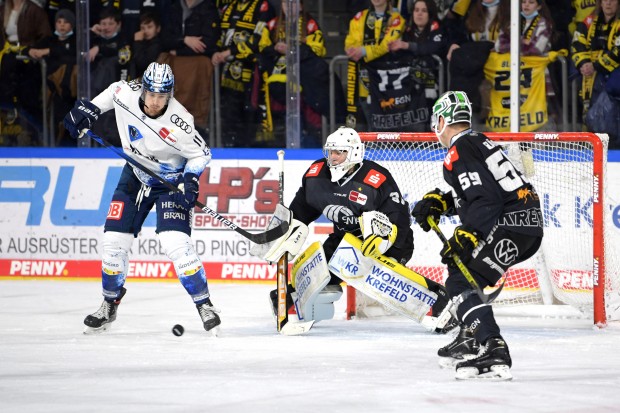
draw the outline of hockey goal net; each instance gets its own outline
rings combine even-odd
[[[603,327],[608,320],[620,319],[620,266],[617,256],[620,237],[611,220],[610,202],[605,195],[607,148],[607,136],[588,133],[487,133],[488,137],[501,145],[508,156],[534,186],[540,197],[545,226],[543,243],[537,255],[507,271],[504,289],[493,306],[529,304],[565,304],[593,317],[594,323]],[[393,133],[360,133],[366,145],[366,158],[376,161],[390,170],[411,208],[427,192],[435,188],[449,189],[443,179],[442,165],[446,152],[433,134]],[[408,266],[423,275],[443,284],[447,275],[447,268],[441,264],[439,254],[441,243],[433,232],[425,233],[413,222],[415,245],[414,254]],[[349,289],[347,315],[374,315],[371,301]],[[455,226],[459,224],[458,217],[442,217],[440,227],[447,236],[451,235]]]

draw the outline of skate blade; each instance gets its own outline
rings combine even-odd
[[[102,326],[97,328],[93,327],[86,326],[83,331],[83,334],[88,335],[93,335],[100,334],[104,332],[109,331],[111,328],[111,323],[107,323]]]
[[[461,368],[456,371],[455,378],[458,380],[473,380],[500,381],[505,381],[512,380],[513,376],[510,372],[510,368],[506,365],[497,365],[491,367],[490,371],[483,373],[479,374],[478,369],[474,367],[467,367]]]
[[[307,322],[292,322],[290,321],[281,328],[280,334],[284,335],[291,336],[299,335],[307,333],[312,327],[316,320],[312,320]]]
[[[218,325],[211,329],[206,332],[211,335],[213,337],[219,337],[221,332],[220,326]]]

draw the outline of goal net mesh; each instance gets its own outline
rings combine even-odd
[[[529,304],[567,304],[590,316],[595,309],[594,288],[600,265],[604,270],[604,292],[598,300],[605,310],[607,320],[620,318],[620,265],[617,255],[620,238],[611,221],[610,202],[599,189],[602,184],[599,169],[605,174],[607,143],[606,135],[599,138],[602,142],[602,159],[595,158],[593,144],[586,137],[599,139],[593,134],[547,134],[519,133],[515,134],[487,134],[501,146],[513,163],[535,187],[539,195],[544,219],[544,239],[538,254],[530,259],[511,268],[505,275],[505,286],[494,306]],[[362,138],[366,144],[366,158],[376,161],[390,170],[410,208],[427,192],[435,188],[449,190],[443,179],[443,162],[447,149],[440,145],[433,134],[363,133]],[[443,284],[448,270],[440,261],[441,242],[433,232],[424,233],[413,221],[415,247],[413,257],[408,263],[409,267],[427,277]],[[357,293],[357,315],[375,315],[374,303]],[[448,238],[460,221],[456,217],[442,217],[440,227]],[[598,220],[593,208],[600,200],[602,204],[600,235],[596,229]]]

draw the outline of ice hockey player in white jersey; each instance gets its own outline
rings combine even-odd
[[[182,188],[183,192],[171,192],[157,180],[128,163],[124,167],[111,202],[105,224],[102,246],[102,282],[104,301],[99,309],[85,318],[85,333],[105,331],[116,318],[117,308],[126,292],[124,286],[128,269],[128,255],[134,238],[138,235],[149,212],[156,205],[157,221],[156,232],[163,250],[174,265],[178,278],[196,306],[205,330],[216,334],[220,323],[219,311],[212,305],[205,271],[191,241],[191,217],[198,195],[199,177],[211,159],[210,149],[195,128],[192,115],[173,97],[174,77],[171,68],[166,64],[151,63],[140,80],[128,82],[120,81],[112,84],[91,101],[79,100],[63,121],[71,137],[78,138],[84,129],[90,129],[101,113],[114,109],[124,152],[166,180]]]

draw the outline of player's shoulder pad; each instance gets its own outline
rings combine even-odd
[[[368,185],[376,189],[378,189],[383,183],[387,181],[389,176],[391,176],[388,170],[384,167],[373,161],[365,160],[359,172],[363,183]]]
[[[309,167],[304,175],[304,178],[310,178],[317,177],[321,175],[325,175],[328,168],[326,159],[322,158],[313,162],[311,166]]]

